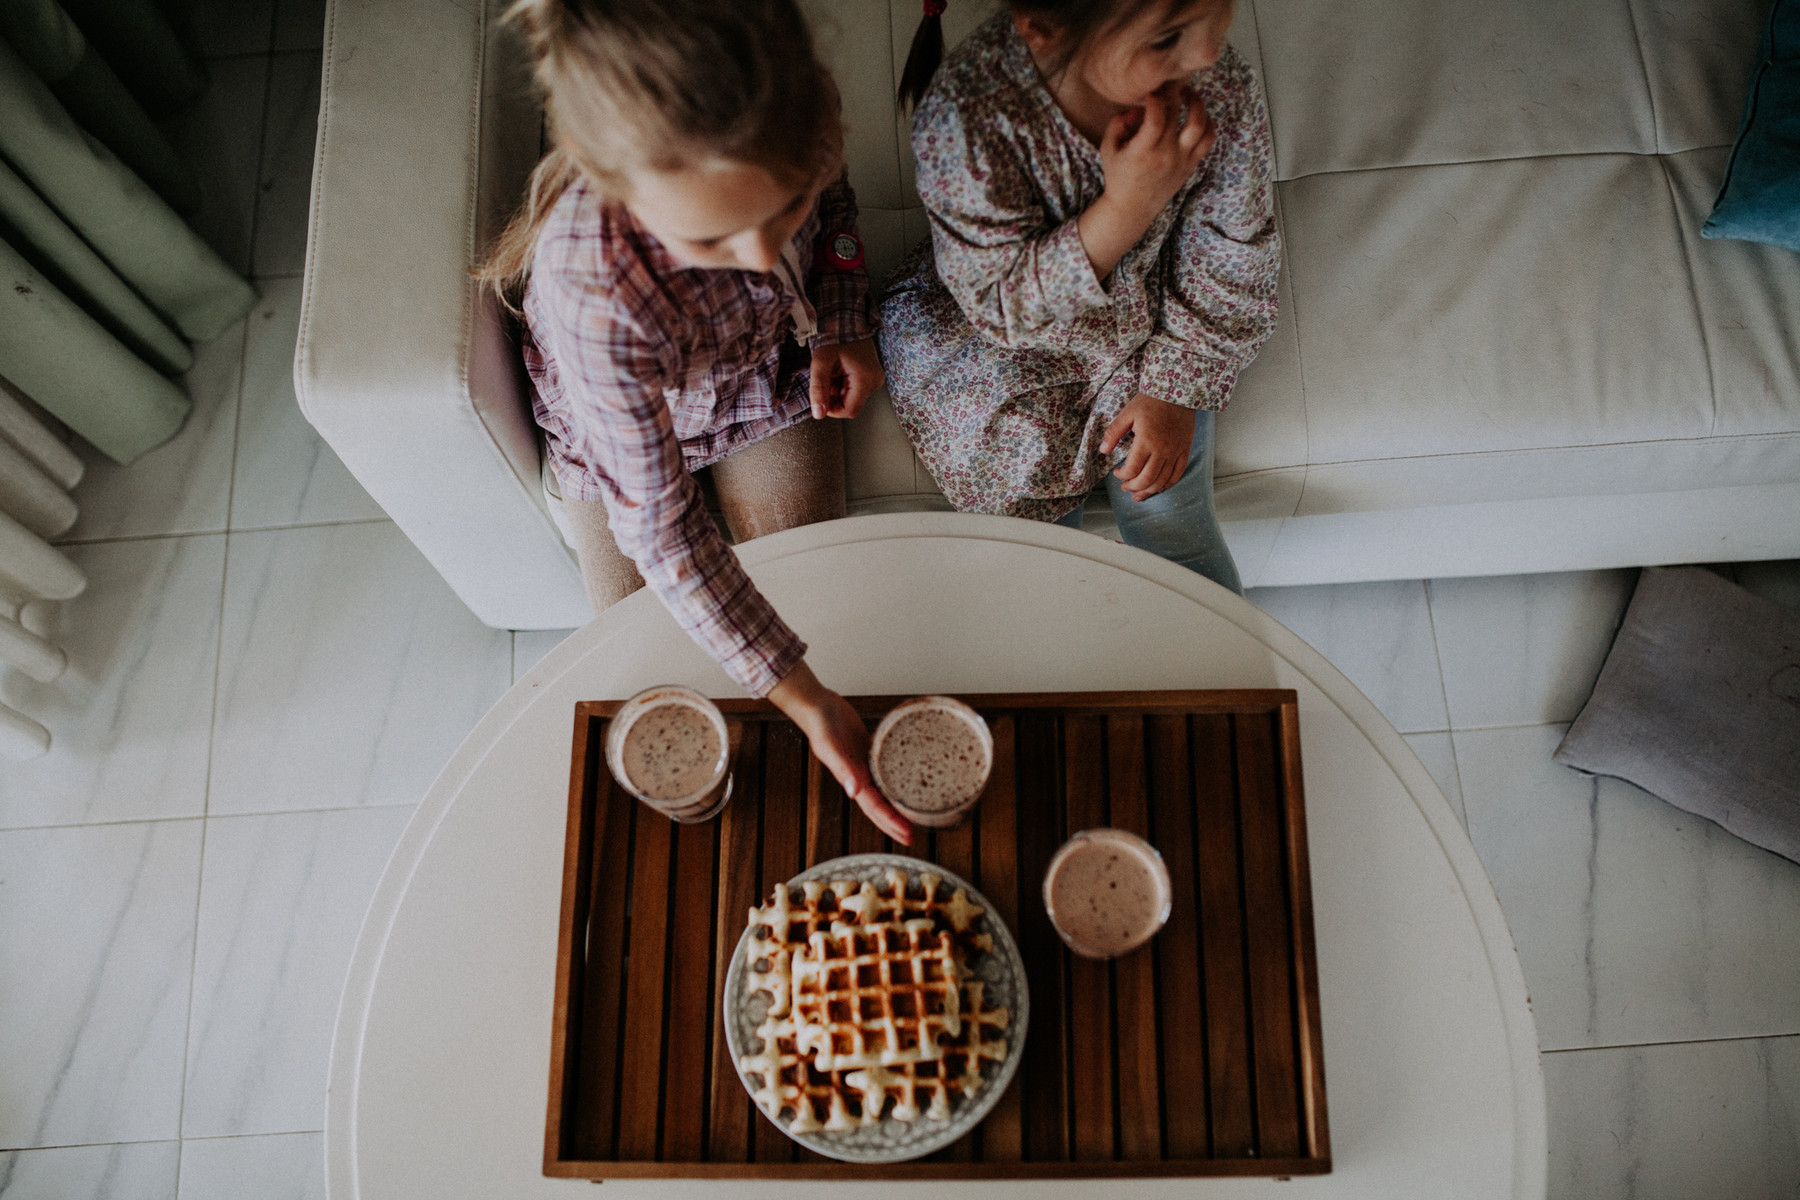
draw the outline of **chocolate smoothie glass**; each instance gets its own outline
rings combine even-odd
[[[1076,954],[1097,960],[1118,957],[1144,944],[1165,925],[1172,908],[1172,886],[1168,870],[1159,852],[1145,840],[1125,830],[1098,827],[1075,834],[1053,857],[1046,873],[1043,890],[1045,904],[1056,931]]]
[[[605,742],[605,760],[615,780],[628,792],[675,821],[686,823],[708,820],[722,809],[731,796],[731,745],[728,725],[718,707],[703,695],[681,685],[660,685],[638,693],[625,703],[610,722]]]
[[[993,738],[985,720],[968,705],[947,696],[924,696],[905,701],[886,715],[873,736],[870,760],[876,786],[900,813],[919,826],[945,828],[959,824],[981,796],[993,764]]]

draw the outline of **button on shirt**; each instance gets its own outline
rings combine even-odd
[[[691,472],[810,416],[808,355],[792,338],[797,297],[786,273],[693,268],[680,263],[624,209],[578,179],[555,204],[540,234],[524,299],[523,355],[535,389],[534,416],[544,432],[547,456],[566,498],[604,501],[613,537],[680,624],[747,692],[764,696],[804,657],[805,645],[749,580],[706,509]],[[855,232],[857,209],[847,179],[827,187],[791,243],[791,256],[818,321],[810,346],[853,342],[873,336],[866,270],[812,272],[820,233]]]

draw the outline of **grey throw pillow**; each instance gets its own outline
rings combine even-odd
[[[1703,568],[1646,568],[1590,699],[1555,753],[1555,761],[1576,769],[1623,778],[1681,809],[1706,817],[1747,841],[1800,862],[1800,616],[1752,594]]]

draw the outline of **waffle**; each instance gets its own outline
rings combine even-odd
[[[775,888],[768,905],[750,910],[749,992],[765,991],[772,1001],[758,1032],[764,1048],[739,1060],[744,1074],[761,1079],[751,1096],[772,1120],[791,1110],[790,1133],[849,1130],[877,1124],[885,1114],[901,1121],[949,1119],[956,1096],[972,1097],[983,1085],[982,1062],[1006,1059],[1009,1010],[987,1004],[983,982],[969,976],[966,958],[992,950],[992,936],[976,933],[972,923],[984,912],[958,887],[947,896],[940,876],[922,872],[915,895],[907,873],[889,868],[881,884],[850,880],[803,883],[798,902],[786,885]]]

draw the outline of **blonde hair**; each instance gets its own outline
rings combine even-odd
[[[540,232],[554,205],[572,183],[584,177],[610,198],[623,198],[631,171],[667,170],[710,157],[756,165],[785,182],[810,184],[840,159],[842,140],[837,93],[828,73],[816,58],[810,31],[792,0],[518,0],[504,18],[524,31],[535,65],[535,76],[544,93],[554,147],[533,172],[521,205],[475,274],[512,307],[524,286]]]

